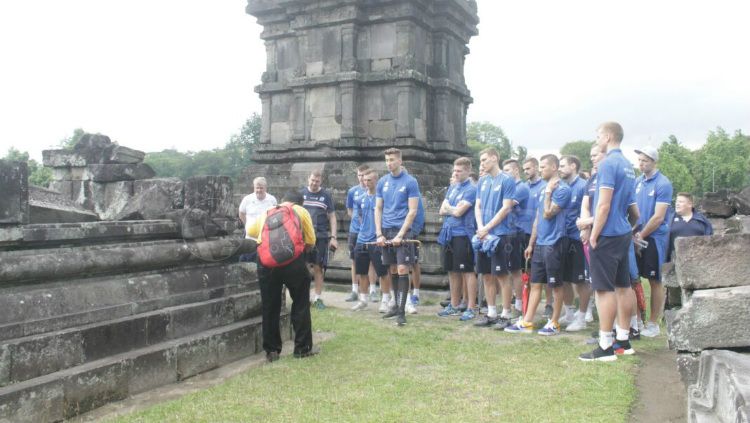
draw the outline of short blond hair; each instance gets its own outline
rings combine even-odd
[[[611,121],[612,122],[606,122],[600,125],[599,129],[607,133],[611,134],[614,138],[616,142],[621,143],[624,137],[624,132],[622,127],[619,123]]]
[[[489,147],[480,151],[479,155],[480,157],[485,154],[496,157],[499,161],[500,159],[500,155],[498,151],[494,148],[493,147]]]
[[[455,160],[453,164],[455,165],[453,166],[459,166],[464,168],[471,172],[472,168],[472,163],[470,159],[466,157],[460,157]]]

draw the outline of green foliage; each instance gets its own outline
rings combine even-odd
[[[731,136],[720,127],[715,131],[709,132],[706,143],[696,153],[696,166],[694,170],[696,177],[699,193],[708,192],[721,189],[740,190],[750,182],[749,174],[750,170],[750,138],[738,130]]]
[[[528,150],[522,146],[514,147],[511,141],[505,134],[501,127],[485,121],[486,122],[470,122],[467,126],[467,144],[472,154],[473,162],[478,165],[479,161],[479,152],[484,149],[490,147],[497,149],[500,154],[501,161],[510,158],[515,158],[523,162],[527,156]]]
[[[670,135],[668,140],[663,142],[658,150],[659,154],[659,161],[658,166],[662,174],[668,177],[673,185],[673,190],[674,194],[681,192],[696,193],[697,184],[693,170],[696,165],[695,153],[691,151],[680,143],[674,135]]]
[[[71,136],[64,138],[59,141],[58,146],[63,149],[72,149],[73,147],[80,139],[86,132],[81,128],[76,128]]]
[[[581,162],[581,169],[578,171],[587,170],[591,170],[593,166],[590,157],[590,152],[595,141],[577,140],[565,144],[560,150],[560,155],[569,155],[576,156]]]
[[[28,167],[29,183],[39,186],[46,187],[48,186],[52,179],[52,170],[41,165],[36,160],[32,159],[31,160],[28,152],[22,152],[13,147],[10,147],[5,155],[4,160],[26,162]]]

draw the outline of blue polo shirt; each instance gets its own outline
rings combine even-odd
[[[460,217],[455,217],[451,215],[445,217],[445,227],[450,228],[452,236],[473,236],[476,231],[476,223],[474,213],[474,207],[476,200],[476,187],[471,183],[471,179],[467,177],[467,180],[462,183],[453,184],[448,190],[446,194],[446,199],[451,207],[457,207],[460,202],[467,202],[471,205],[467,211]]]
[[[572,183],[568,184],[570,191],[570,200],[567,207],[562,211],[565,215],[566,237],[576,240],[580,240],[580,231],[576,224],[576,220],[580,217],[582,201],[587,192],[587,181],[577,176],[576,176]]]
[[[546,194],[544,189],[546,185],[540,190],[537,199],[539,205],[537,209],[537,232],[536,245],[553,245],[561,238],[566,235],[566,220],[565,209],[569,204],[571,197],[571,189],[564,181],[560,181],[558,187],[550,194],[552,203],[563,209],[558,214],[549,219],[544,219],[544,202]]]
[[[366,190],[360,197],[359,204],[359,208],[361,212],[361,226],[357,236],[357,244],[363,244],[369,242],[375,242],[377,237],[376,236],[375,220],[374,213],[376,200],[375,199],[375,195],[369,195]]]
[[[376,199],[383,199],[383,212],[381,225],[382,229],[401,228],[408,213],[408,200],[411,198],[421,198],[418,182],[414,178],[402,170],[399,175],[395,177],[389,173],[379,179],[376,190]]]
[[[413,236],[419,235],[424,227],[425,223],[425,211],[423,205],[423,199],[420,194],[418,205],[417,213],[414,220],[412,224],[412,232]]]
[[[322,188],[316,193],[311,192],[306,186],[301,190],[304,200],[303,207],[310,213],[313,225],[314,226],[317,238],[327,238],[329,235],[330,228],[329,213],[334,213],[334,204],[331,196],[329,192]]]
[[[673,189],[671,181],[658,170],[648,179],[643,174],[636,179],[636,186],[635,190],[636,202],[640,213],[640,217],[638,223],[643,228],[654,215],[656,204],[666,204],[669,209],[672,199]],[[651,236],[668,236],[669,232],[669,223],[667,218],[670,214],[668,209],[664,220]]]
[[[528,220],[525,211],[529,200],[529,188],[527,183],[519,180],[516,183],[514,202],[515,204],[512,211],[512,224],[516,233],[525,232],[525,221]]]
[[[635,176],[632,165],[623,155],[620,149],[609,150],[606,157],[599,165],[597,175],[598,188],[595,192],[594,201],[594,211],[598,205],[600,189],[609,189],[613,190],[611,205],[609,214],[601,235],[610,237],[621,236],[631,233],[632,229],[628,221],[628,209],[631,204],[635,204]],[[595,221],[598,216],[594,215]]]
[[[539,191],[544,189],[546,185],[540,177],[536,182],[527,181],[526,184],[529,190],[528,200],[524,212],[524,217],[521,221],[520,225],[523,229],[524,233],[531,235],[534,220],[537,214],[538,200]]]
[[[482,223],[486,225],[497,214],[502,207],[503,201],[507,199],[513,200],[515,193],[515,180],[510,176],[500,171],[497,176],[486,175],[479,180],[477,191],[477,197],[481,202]],[[490,234],[497,236],[513,234],[515,231],[511,224],[510,212],[504,220],[490,230]]]
[[[346,204],[346,209],[352,209],[352,215],[349,228],[349,233],[355,233],[359,232],[361,224],[361,217],[360,200],[362,196],[366,194],[367,190],[360,185],[357,185],[350,188],[347,193]]]

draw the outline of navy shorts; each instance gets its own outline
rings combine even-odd
[[[552,287],[557,287],[562,286],[563,281],[562,276],[563,265],[562,261],[563,257],[563,241],[561,237],[554,245],[542,245],[536,244],[533,253],[531,261],[531,274],[530,281],[533,283],[545,283]]]
[[[358,233],[353,232],[349,232],[348,235],[348,239],[347,241],[349,254],[349,258],[353,260],[355,259],[355,250],[357,243],[357,241]]]
[[[483,253],[477,253],[477,272],[483,274],[491,274],[497,276],[503,276],[508,274],[510,270],[510,253],[512,252],[515,235],[501,235],[498,243],[494,252],[490,255]]]
[[[629,233],[624,235],[611,237],[605,236],[600,236],[596,248],[590,249],[590,272],[593,289],[599,291],[613,291],[617,288],[631,288],[631,281],[629,269],[629,251],[632,239],[632,235]]]
[[[357,275],[368,275],[370,266],[372,264],[376,272],[377,276],[381,277],[388,274],[388,269],[382,262],[382,249],[375,245],[356,244],[356,247],[354,251],[355,255],[355,270]]]
[[[528,242],[525,236],[526,236],[524,232],[517,232],[513,237],[512,248],[509,254],[509,271],[516,271],[524,269],[525,265],[524,251]]]
[[[636,259],[639,275],[644,278],[660,281],[660,270],[658,252],[655,241],[653,237],[648,237],[645,239],[648,243],[648,247],[640,250],[640,256],[636,255]]]
[[[470,273],[474,271],[474,253],[468,236],[457,236],[452,238],[449,244],[442,247],[442,258],[444,271],[449,272],[455,272]]]
[[[416,263],[416,252],[415,245],[411,243],[407,244],[403,244],[398,247],[386,247],[382,249],[382,263],[387,266],[392,265],[406,265],[411,266]],[[396,228],[388,228],[383,230],[383,234],[386,240],[391,240],[397,235],[400,229]],[[411,239],[409,233],[403,240]]]
[[[327,237],[321,237],[317,238],[315,247],[308,253],[307,258],[307,262],[315,265],[319,265],[324,268],[327,268],[328,263],[329,251],[329,243],[330,239]]]
[[[582,283],[586,282],[586,259],[583,249],[583,245],[581,241],[565,237],[563,239],[563,272],[562,276],[564,282],[578,283]]]

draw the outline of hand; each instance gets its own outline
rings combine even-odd
[[[385,246],[386,238],[382,235],[381,235],[377,237],[376,241],[378,246],[383,247]]]
[[[581,231],[583,231],[590,228],[589,227],[590,225],[586,223],[580,218],[576,220],[576,224],[577,228]]]
[[[580,235],[581,240],[584,245],[588,244],[591,232],[589,228],[584,228],[586,229],[581,230]]]
[[[330,241],[329,248],[333,250],[337,250],[338,248],[338,243],[336,238],[331,238]]]
[[[530,260],[532,256],[533,252],[533,247],[532,245],[528,245],[524,252],[524,256],[526,260]]]
[[[596,249],[597,243],[598,245],[597,238],[593,237],[590,237],[590,242],[589,240],[590,248],[592,249]]]
[[[558,187],[560,179],[557,179],[547,185],[546,191],[547,193],[551,193]]]
[[[402,241],[402,237],[398,234],[389,242],[394,245],[393,246],[397,247],[401,245]]]
[[[489,231],[484,227],[480,227],[482,228],[478,228],[476,234],[477,236],[480,240],[486,237],[487,236]]]

